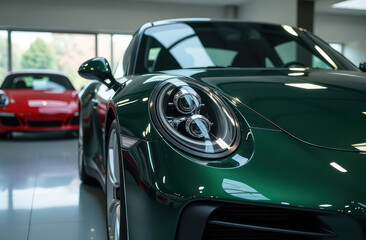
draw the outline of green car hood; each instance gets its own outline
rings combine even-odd
[[[244,106],[253,110],[277,127],[297,139],[313,145],[351,151],[366,151],[366,74],[360,72],[325,70],[253,70],[211,69],[206,71],[182,70],[181,74],[202,81],[241,106],[237,108],[245,118]],[[264,127],[253,125],[248,123],[252,127]]]

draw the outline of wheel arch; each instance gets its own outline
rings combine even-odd
[[[108,142],[108,136],[112,122],[115,120],[117,120],[118,125],[119,123],[118,116],[115,108],[112,102],[109,102],[108,104],[104,128],[105,128],[104,135],[104,163],[106,168],[107,157],[108,151],[107,152],[108,146],[107,147]],[[119,132],[118,134],[120,134]]]

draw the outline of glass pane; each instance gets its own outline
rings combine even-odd
[[[8,35],[7,31],[0,31],[0,85],[1,85],[8,70]]]
[[[112,69],[115,69],[116,66],[124,54],[132,38],[132,35],[125,35],[115,34],[112,36],[113,42],[113,54]]]
[[[298,65],[300,64],[298,63],[306,63],[306,66],[309,66],[313,68],[332,69],[332,66],[328,63],[316,56],[317,55],[310,54],[308,50],[294,41],[290,41],[276,46],[275,49],[278,55],[281,59],[284,64],[293,63],[293,65],[296,65],[302,67],[303,64]]]
[[[231,66],[235,58],[238,53],[237,51],[227,50],[228,49],[210,48],[206,48],[206,51],[209,56],[214,64],[214,65],[219,66]]]
[[[16,31],[12,33],[12,56],[13,70],[28,69],[49,69],[59,71],[67,75],[76,89],[80,89],[84,85],[88,84],[89,81],[80,77],[77,73],[79,66],[85,61],[90,58],[95,57],[95,35],[89,34],[79,34],[39,32],[22,32]]]
[[[12,38],[12,70],[31,69],[49,69],[56,70],[56,61],[54,48],[52,46],[52,33],[26,32],[11,32]]]
[[[146,29],[142,37],[136,69],[136,73],[140,73],[178,69],[217,67],[254,68],[293,68],[297,67],[308,68],[341,69],[354,69],[349,63],[326,44],[313,37],[311,33],[300,31],[284,25],[280,26],[249,23],[227,23],[221,22],[216,24],[188,22],[156,26]]]
[[[340,53],[342,54],[343,52],[343,44],[339,43],[330,43],[330,46],[336,50]]]
[[[98,51],[97,56],[99,57],[103,57],[107,59],[110,64],[111,62],[111,35],[109,34],[99,34],[97,35],[98,41]]]
[[[26,75],[13,75],[8,77],[2,88],[7,89],[31,89],[36,91],[39,90],[72,90],[74,89],[69,81],[66,77],[60,75],[42,74],[30,74]]]

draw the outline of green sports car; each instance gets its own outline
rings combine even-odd
[[[175,240],[304,239],[341,239],[348,240],[365,239],[366,223],[366,114],[366,76],[364,63],[357,68],[327,44],[306,30],[283,25],[248,23],[233,21],[215,21],[208,19],[181,19],[155,22],[143,25],[136,33],[113,74],[109,63],[102,57],[89,60],[80,66],[79,73],[84,78],[95,79],[80,92],[79,174],[85,184],[96,179],[104,189],[106,197],[108,239],[127,240]]]

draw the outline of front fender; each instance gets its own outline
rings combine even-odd
[[[145,75],[135,76],[125,82],[124,87],[117,91],[115,95],[112,99],[113,107],[115,109],[116,115],[120,125],[121,134],[127,135],[136,138],[143,139],[149,141],[159,139],[161,138],[159,134],[152,125],[152,123],[149,114],[149,102],[151,94],[155,87],[161,82],[175,76],[161,74],[157,75],[149,74]]]

